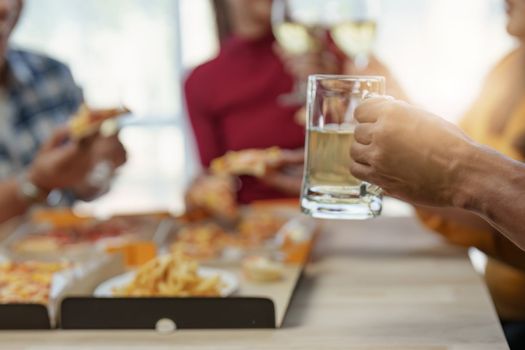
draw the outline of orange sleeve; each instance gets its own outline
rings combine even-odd
[[[525,251],[523,251],[504,236],[495,230],[482,230],[475,228],[471,228],[458,222],[444,218],[440,215],[424,209],[416,208],[417,215],[423,224],[430,229],[444,237],[451,244],[464,247],[474,247],[482,251],[491,257],[525,271]]]
[[[417,208],[416,211],[418,217],[425,226],[444,237],[449,242],[452,244],[465,247],[475,247],[485,252],[490,255],[494,248],[493,234],[489,231],[481,231],[477,229],[473,229],[459,223],[443,218],[441,215],[433,213],[424,209]]]

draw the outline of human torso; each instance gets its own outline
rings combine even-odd
[[[210,78],[206,103],[209,117],[213,119],[217,127],[215,131],[220,141],[221,149],[216,151],[218,156],[223,154],[227,151],[254,148],[265,148],[275,146],[287,149],[304,147],[304,128],[295,121],[295,114],[300,106],[287,106],[279,102],[279,96],[292,91],[293,79],[285,72],[281,63],[272,50],[273,40],[266,39],[256,43],[233,42],[223,49],[218,59],[206,68]],[[283,194],[269,188],[253,178],[242,178],[242,186],[239,196],[241,202],[248,202],[252,200],[283,197]]]
[[[477,100],[469,114],[461,121],[461,125],[467,134],[475,140],[491,147],[508,156],[521,161],[525,160],[525,149],[521,149],[518,144],[521,138],[525,138],[525,58],[520,49],[510,54],[497,66],[487,80],[481,95]]]
[[[70,116],[75,112],[82,100],[82,95],[66,67],[59,63],[44,57],[20,51],[11,51],[7,77],[0,91],[0,180],[17,174],[31,162],[41,145],[53,132],[56,127],[65,123]]]

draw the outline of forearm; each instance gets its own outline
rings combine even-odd
[[[440,208],[418,207],[417,214],[426,226],[442,236],[452,244],[465,247],[475,247],[493,258],[525,271],[525,252],[519,248],[493,226],[480,216],[468,211],[451,208]]]
[[[16,216],[18,216],[26,212],[30,208],[30,203],[22,197],[19,187],[17,179],[10,179],[0,183],[0,223],[4,222]]]
[[[525,165],[506,157],[483,146],[473,145],[470,151],[466,153],[466,157],[460,161],[461,174],[460,183],[453,201],[455,206],[472,211],[486,219],[508,238],[525,251]]]

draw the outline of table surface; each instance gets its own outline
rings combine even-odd
[[[426,232],[412,218],[382,218],[371,221],[355,222],[323,222],[324,228],[309,264],[298,287],[282,329],[268,330],[177,331],[166,336],[150,331],[79,331],[0,332],[0,348],[13,350],[112,349],[278,349],[426,350],[501,350],[508,349],[492,303],[481,278],[475,273],[464,250],[453,248],[442,243],[438,237]]]

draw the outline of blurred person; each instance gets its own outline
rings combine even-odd
[[[55,131],[49,140],[44,143],[24,172],[18,175],[5,178],[0,181],[0,224],[14,217],[24,214],[32,205],[44,203],[51,192],[58,189],[70,188],[83,181],[93,168],[93,147],[96,136],[72,142],[65,143],[69,137],[68,130],[63,128]]]
[[[293,90],[295,77],[286,69],[282,61],[275,51],[276,43],[271,26],[271,0],[215,0],[215,4],[221,47],[218,56],[212,60],[196,68],[186,80],[185,90],[188,113],[194,133],[202,166],[207,169],[212,160],[223,155],[228,151],[254,148],[259,149],[277,146],[286,150],[286,159],[281,168],[266,176],[262,180],[245,176],[241,177],[241,187],[238,194],[239,203],[247,203],[257,200],[290,197],[296,197],[299,190],[302,172],[303,150],[305,133],[303,126],[296,122],[295,115],[301,106],[285,105],[281,103],[279,97]],[[304,58],[309,61],[307,66],[310,73],[318,72],[333,73],[338,68],[312,56]]]
[[[525,253],[503,237],[493,226],[479,216],[457,209],[440,209],[418,208],[418,215],[426,226],[441,234],[451,243],[467,247],[475,247],[488,254],[489,257],[485,273],[485,278],[499,314],[503,322],[507,337],[513,349],[525,349],[525,274]],[[508,20],[507,27],[509,34],[520,40],[520,46],[500,61],[487,77],[480,95],[460,124],[465,133],[474,140],[490,147],[522,163],[525,159],[525,49],[523,43],[525,39],[525,1],[517,0],[508,0],[507,5]]]
[[[23,0],[0,0],[0,181],[12,178],[26,171],[48,139],[52,136],[53,130],[63,125],[77,111],[83,100],[82,91],[75,83],[69,69],[63,64],[50,58],[24,50],[12,47],[9,43],[10,36],[17,23],[23,8]],[[126,153],[117,136],[110,137],[96,137],[90,150],[91,156],[97,161],[110,160],[116,169],[126,161]],[[76,199],[91,199],[100,193],[100,189],[84,180],[72,182],[65,188],[61,188],[63,196],[69,203]],[[37,185],[38,179],[26,179],[26,181],[37,181],[32,185]],[[75,163],[72,159],[68,164],[74,167]],[[48,188],[41,188],[42,192],[47,192]]]
[[[404,102],[387,100],[383,98],[375,98],[364,102],[356,111],[356,117],[359,123],[355,130],[355,141],[351,147],[352,164],[350,170],[354,176],[382,187],[385,193],[417,205],[426,212],[423,217],[426,224],[436,229],[453,243],[467,246],[474,244],[492,257],[487,268],[487,281],[502,321],[511,349],[523,349],[523,327],[521,303],[523,299],[523,273],[525,266],[525,223],[525,200],[525,165],[471,139],[457,127],[419,108],[415,108]],[[513,308],[501,307],[513,304]],[[438,210],[431,207],[444,207]]]

